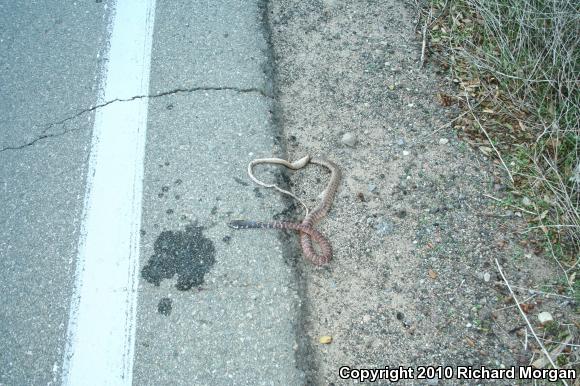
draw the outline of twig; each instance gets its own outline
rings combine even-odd
[[[548,247],[549,245],[550,252],[553,258],[561,269],[566,279],[566,283],[573,294],[575,291],[566,270],[562,265],[560,261],[556,256],[553,246],[551,242],[548,242]],[[550,241],[550,238],[547,231],[544,226],[544,228],[541,228],[544,233],[544,235],[548,241]],[[540,220],[540,222],[542,226],[544,225],[543,221],[544,220]]]
[[[555,297],[559,297],[569,299],[575,299],[572,297],[568,296],[554,293],[546,292],[530,288],[523,287],[514,285],[513,288],[517,288],[522,290],[526,290],[532,293],[545,295],[547,297],[551,297],[551,296]]]
[[[539,338],[546,342],[553,343],[555,343],[559,345],[563,345],[571,347],[576,347],[580,348],[580,345],[574,344],[569,343],[571,339],[571,337],[568,337],[564,342],[549,340],[550,339]]]
[[[449,126],[450,127],[456,121],[471,112],[469,110],[465,110],[460,114],[446,123],[442,125],[425,136],[425,138],[431,137],[433,135],[443,129]],[[479,107],[480,104],[487,98],[491,95],[491,91],[489,93],[480,99],[475,106],[475,107]],[[461,101],[464,99],[456,96],[452,96],[455,98]]]
[[[425,61],[425,54],[427,43],[427,27],[430,21],[432,15],[432,11],[430,8],[428,17],[426,19],[422,29],[422,45],[420,63],[420,68],[423,68]]]
[[[567,228],[571,227],[572,228],[580,228],[580,225],[576,224],[558,224],[554,225],[544,225],[532,226],[528,228],[530,230],[540,228]],[[527,233],[528,231],[524,232]]]
[[[550,353],[550,358],[555,357],[553,358],[557,358],[559,354],[563,351],[572,339],[572,337],[568,336],[564,342],[560,342],[557,348],[553,350],[551,354]],[[538,368],[543,368],[546,364],[546,360],[543,358],[539,358],[531,364],[535,367]]]
[[[448,122],[442,125],[433,131],[432,133],[428,134],[428,136],[432,135],[447,127],[452,125],[453,121],[454,122],[468,113],[468,111],[465,111],[459,115]]]
[[[535,213],[519,207],[515,205],[509,204],[505,204],[506,205],[519,210],[523,212],[527,213],[531,215],[537,216],[537,213]],[[502,200],[490,195],[486,194],[481,194],[484,196],[492,199],[496,201],[497,202],[504,204],[504,202]]]
[[[494,259],[499,272],[501,276],[509,290],[511,295],[515,302],[520,313],[528,326],[537,343],[548,360],[554,369],[559,369],[552,359],[550,353],[546,349],[535,332],[529,320],[524,312],[521,307],[518,300],[513,291],[508,281],[505,276],[497,259]],[[562,379],[563,385],[568,386],[567,382]]]
[[[517,306],[518,305],[516,302],[516,304],[503,307],[495,309],[494,312],[496,312],[512,308]],[[536,297],[536,294],[532,294],[532,295],[522,301],[522,304],[525,304],[530,300]]]
[[[466,102],[468,106],[469,110],[475,121],[484,133],[493,149],[495,151],[508,174],[512,183],[514,183],[514,179],[509,169],[505,163],[500,153],[495,146],[489,135],[481,123],[476,115],[473,111],[469,100],[469,95],[467,91],[468,90],[465,90],[466,96]]]

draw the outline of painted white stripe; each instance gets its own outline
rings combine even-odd
[[[96,110],[87,179],[87,183],[76,267],[75,285],[70,312],[62,375],[63,385],[129,385],[132,381],[137,296],[143,167],[146,134],[148,99],[141,98],[128,102],[116,102]],[[155,0],[122,0],[117,2],[109,30],[110,36],[108,62],[104,67],[101,103],[119,98],[124,99],[148,94],[151,48],[155,10]]]

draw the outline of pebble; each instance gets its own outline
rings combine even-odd
[[[531,206],[532,204],[531,200],[527,197],[523,197],[522,202],[523,205],[526,206]]]
[[[393,233],[394,229],[394,224],[389,221],[380,221],[375,227],[376,230],[379,235],[384,236],[388,235]]]
[[[371,183],[371,184],[368,185],[368,191],[371,193],[375,193],[377,189],[377,186],[376,185]]]
[[[332,336],[321,336],[319,339],[319,343],[324,344],[328,344],[332,343]]]
[[[439,140],[439,144],[442,145],[444,145],[448,143],[450,141],[446,138],[440,138]]]
[[[355,145],[357,141],[356,137],[353,133],[347,132],[342,137],[341,141],[343,144],[348,146],[351,147],[355,146]]]
[[[397,141],[397,145],[400,146],[404,146],[405,144],[405,143],[404,139],[398,139]]]
[[[409,151],[405,150],[401,153],[405,156],[407,156],[411,153]]]
[[[490,273],[486,272],[485,272],[483,276],[483,278],[485,282],[489,282],[489,281],[491,277]]]
[[[542,325],[548,322],[554,321],[552,316],[549,312],[545,311],[538,314],[538,319],[539,321]]]

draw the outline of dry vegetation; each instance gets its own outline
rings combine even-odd
[[[530,227],[524,236],[536,241],[540,252],[552,257],[560,266],[563,278],[561,292],[576,299],[576,308],[580,302],[580,157],[580,95],[578,91],[580,59],[578,44],[580,33],[580,3],[566,0],[426,0],[418,7],[421,11],[416,29],[423,42],[424,63],[436,63],[455,86],[453,93],[439,93],[440,103],[446,106],[458,105],[462,112],[450,123],[466,141],[490,157],[505,171],[507,191],[498,202],[525,215]]]

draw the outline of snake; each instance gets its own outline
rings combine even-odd
[[[250,162],[248,166],[248,173],[250,177],[255,183],[268,188],[273,188],[298,200],[306,209],[306,214],[301,223],[286,221],[275,221],[267,222],[248,220],[236,220],[229,222],[229,226],[234,229],[288,229],[298,231],[300,236],[300,243],[304,256],[315,265],[320,266],[329,263],[332,258],[332,246],[326,237],[320,232],[314,228],[315,224],[322,220],[327,214],[331,207],[335,195],[338,189],[341,178],[341,172],[337,165],[332,161],[321,159],[314,159],[309,156],[306,156],[296,161],[291,162],[278,158],[270,158],[256,159]],[[313,164],[325,167],[329,170],[331,174],[329,182],[322,195],[321,201],[318,207],[310,212],[306,206],[300,199],[290,192],[282,189],[274,184],[265,184],[254,177],[253,172],[253,167],[258,164],[279,164],[293,170],[298,170],[303,168],[309,164]],[[316,252],[313,245],[313,241],[320,247],[320,253]]]

